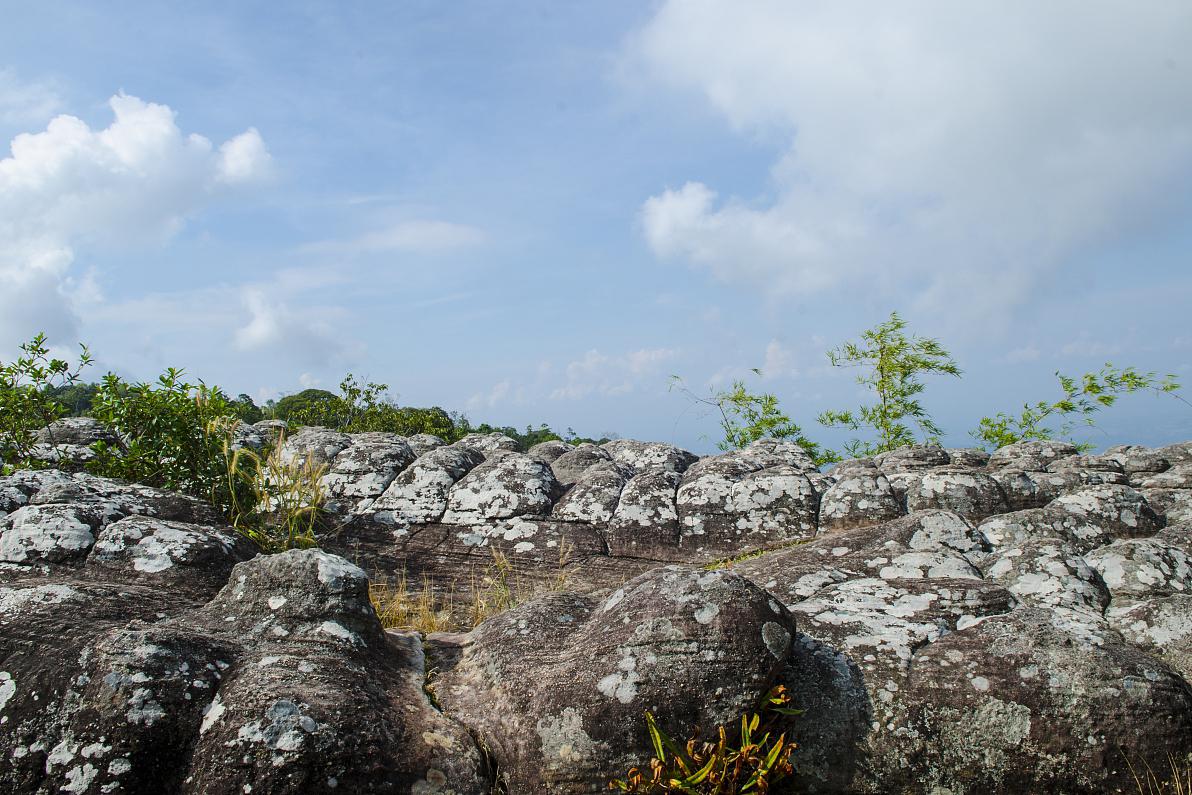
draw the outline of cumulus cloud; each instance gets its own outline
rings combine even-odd
[[[797,2],[770,0],[685,2],[668,0],[631,40],[628,62],[658,82],[699,96],[741,133],[782,148],[760,198],[723,196],[696,175],[645,200],[639,217],[646,240],[658,257],[686,262],[723,279],[798,296],[839,288],[914,295],[930,307],[945,307],[959,298],[1003,309],[1025,299],[1041,271],[1059,267],[1075,252],[1129,229],[1157,209],[1174,208],[1192,170],[1192,60],[1185,54],[1192,35],[1192,5],[1174,0],[1132,5],[1061,2],[942,6],[937,3]]]
[[[580,399],[595,394],[606,396],[615,396],[631,392],[642,382],[658,376],[662,371],[662,366],[677,355],[678,350],[667,348],[650,348],[637,350],[618,355],[608,355],[594,349],[588,351],[580,358],[569,362],[564,369],[564,383],[550,391],[550,399]]]
[[[109,250],[163,242],[180,229],[185,220],[225,190],[260,180],[269,173],[270,157],[260,136],[253,128],[216,148],[205,136],[181,133],[171,108],[119,93],[108,102],[115,119],[107,128],[95,130],[74,116],[60,115],[51,120],[43,132],[18,134],[11,142],[10,155],[0,161],[0,339],[23,338],[43,329],[70,335],[77,323],[74,307],[75,279],[70,271],[79,250]]]
[[[351,355],[353,346],[338,332],[328,316],[329,310],[319,310],[309,307],[294,309],[280,299],[270,296],[263,290],[253,288],[243,291],[242,299],[247,321],[236,329],[234,343],[237,349],[246,352],[273,352],[318,369],[343,360]]]

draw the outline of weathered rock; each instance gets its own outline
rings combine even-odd
[[[449,524],[467,524],[527,515],[548,516],[554,501],[561,491],[549,466],[527,455],[516,453],[499,453],[492,455],[483,463],[473,469],[450,489],[443,521]]]
[[[1085,561],[1100,573],[1115,599],[1122,598],[1143,599],[1182,593],[1192,593],[1192,557],[1182,549],[1157,538],[1120,540],[1085,554]]]
[[[1141,489],[1192,489],[1192,464],[1186,463],[1180,463],[1163,472],[1157,473],[1146,473],[1145,476],[1137,479],[1137,487]]]
[[[1029,471],[1044,471],[1054,461],[1078,454],[1078,449],[1073,443],[1051,440],[1036,440],[1016,443],[1001,447],[992,454],[988,462],[989,468],[1002,468]]]
[[[1054,538],[1038,538],[1024,541],[1015,546],[1001,548],[982,563],[982,570],[987,578],[1004,586],[1022,603],[1032,607],[1065,608],[1087,612],[1099,619],[1110,602],[1110,593],[1100,574],[1078,555],[1068,551],[1062,540]]]
[[[945,451],[948,455],[950,465],[959,467],[978,468],[985,467],[988,463],[991,456],[988,452],[977,448],[950,448]]]
[[[1187,680],[1192,679],[1192,594],[1182,593],[1137,601],[1123,600],[1122,604],[1110,606],[1105,615],[1109,623],[1125,640],[1163,660],[1182,675]]]
[[[486,458],[502,452],[517,452],[517,442],[509,437],[499,433],[491,433],[489,434],[470,434],[457,441],[454,446],[475,450],[479,452]]]
[[[794,625],[789,612],[746,579],[729,573],[673,566],[653,570],[631,581],[603,602],[572,596],[546,596],[490,620],[463,638],[430,639],[440,673],[435,690],[447,713],[461,720],[493,754],[501,778],[510,792],[593,793],[607,791],[607,781],[648,760],[651,752],[641,720],[642,710],[651,710],[663,729],[681,737],[697,727],[707,736],[754,706],[776,680],[790,656]],[[675,697],[698,692],[699,698]]]
[[[440,447],[445,446],[446,442],[438,436],[431,434],[417,434],[406,438],[406,442],[417,456],[421,456],[431,451]]]
[[[1180,524],[1190,446],[1121,449],[1099,457],[1028,445],[986,465],[975,451],[915,448],[843,463],[821,474],[798,444],[767,441],[701,460],[667,445],[622,441],[575,450],[551,444],[519,455],[500,434],[449,446],[382,433],[339,435],[308,428],[290,460],[329,461],[326,483],[342,513],[321,543],[385,578],[401,575],[447,594],[494,576],[522,598],[534,590],[553,592],[464,636],[432,638],[433,659],[425,661],[417,635],[380,632],[359,569],[322,552],[294,553],[242,562],[252,550],[203,502],[144,487],[48,469],[0,477],[0,624],[0,791],[292,792],[335,791],[489,792],[496,772],[479,748],[488,744],[512,792],[594,792],[650,756],[639,715],[650,708],[676,736],[734,721],[774,680],[785,683],[804,712],[782,729],[797,740],[801,789],[832,792],[1094,792],[1130,789],[1120,759],[1162,766],[1173,737],[1188,737],[1192,708],[1186,679],[1192,647],[1192,524]],[[440,712],[424,694],[426,667],[440,667]],[[657,568],[667,562],[708,563],[721,569]],[[790,652],[779,660],[768,647],[791,636]]]
[[[1056,623],[1047,610],[1022,609],[989,618],[942,637],[916,653],[909,677],[896,695],[900,713],[880,730],[887,741],[872,761],[885,791],[1022,792],[1091,792],[1135,791],[1127,760],[1137,767],[1166,770],[1169,749],[1186,749],[1192,726],[1192,688],[1163,662],[1113,640],[1094,646]]]
[[[449,492],[454,485],[484,460],[480,452],[471,448],[449,446],[434,449],[419,457],[400,473],[370,508],[380,518],[399,524],[440,521],[447,509]]]
[[[938,445],[913,445],[878,454],[873,460],[882,471],[888,473],[896,471],[908,471],[948,465],[951,461],[948,452]]]
[[[1127,476],[1139,476],[1143,478],[1152,473],[1164,472],[1172,463],[1160,452],[1155,449],[1132,445],[1108,448],[1106,455],[1115,458],[1121,463],[1123,470]]]
[[[643,442],[628,440],[614,440],[601,445],[612,457],[615,462],[628,468],[636,474],[659,469],[682,474],[699,457],[674,446],[661,443]]]
[[[837,532],[817,538],[810,542],[774,552],[733,565],[733,570],[753,579],[790,606],[819,593],[822,589],[852,580],[877,578],[883,580],[981,578],[981,574],[969,559],[983,553],[986,548],[984,540],[969,523],[951,512],[925,511],[881,525]]]
[[[577,481],[554,506],[552,516],[558,520],[584,522],[606,526],[613,519],[621,494],[627,481],[626,473],[610,459],[606,462],[588,467]]]
[[[68,417],[56,421],[36,433],[36,442],[50,446],[65,445],[86,447],[101,441],[111,445],[118,445],[120,441],[118,436],[100,421],[89,417]]]
[[[17,509],[0,521],[0,561],[19,564],[60,563],[82,560],[95,542],[95,534],[103,519],[93,507],[68,504],[28,505]]]
[[[1123,538],[1151,535],[1159,529],[1160,524],[1157,516],[1141,493],[1127,486],[1106,485],[1089,487],[1056,498],[1050,505],[1112,532]]]
[[[1160,518],[1167,524],[1174,524],[1192,521],[1192,489],[1168,489],[1144,488],[1139,490]]]
[[[286,438],[280,450],[280,458],[285,462],[291,464],[308,463],[313,466],[330,466],[338,454],[350,445],[352,440],[349,435],[324,428],[311,426],[301,428],[298,432]]]
[[[997,515],[983,521],[977,528],[994,549],[1012,548],[1026,542],[1038,539],[1054,539],[1078,555],[1113,542],[1120,536],[1115,527],[1107,527],[1078,515],[1070,513],[1059,506],[1048,506]]]
[[[658,468],[644,471],[627,480],[621,492],[612,520],[605,531],[604,536],[612,555],[660,560],[674,560],[679,554],[679,522],[676,504],[676,494],[682,475],[670,469]]]
[[[763,469],[757,468],[757,461],[748,455],[730,453],[723,456],[706,458],[689,468],[677,490],[676,501],[680,530],[680,547],[690,550],[696,559],[707,559],[734,554],[743,549],[768,548],[815,536],[820,495],[806,474],[790,465],[778,465]]]
[[[407,443],[399,437],[392,438],[354,439],[353,443],[337,454],[321,481],[334,507],[343,506],[343,511],[355,508],[364,500],[372,500],[381,496],[401,471],[415,460],[416,455]]]
[[[612,455],[602,448],[592,444],[581,444],[555,459],[550,465],[555,478],[564,487],[568,487],[578,482],[589,468],[601,464],[612,462]]]
[[[833,470],[837,478],[822,496],[819,509],[819,531],[826,532],[849,529],[877,524],[896,518],[903,514],[903,507],[886,477],[873,465],[869,467],[853,466],[841,471],[839,467]]]
[[[991,477],[983,473],[949,469],[917,472],[906,483],[906,505],[908,512],[931,509],[948,510],[968,519],[976,521],[1007,510],[1008,506],[999,484]]]
[[[560,457],[573,449],[573,446],[565,442],[557,440],[551,440],[531,446],[526,453],[548,464],[552,463]]]
[[[7,629],[0,640],[4,729],[0,734],[0,785],[5,791],[274,792],[350,791],[487,793],[491,784],[484,759],[465,729],[431,706],[423,690],[425,665],[418,643],[383,633],[369,604],[365,574],[340,558],[311,550],[258,558],[235,566],[229,583],[207,606],[166,593],[154,599],[144,586],[85,583],[48,586],[20,582],[0,590],[0,620]],[[128,573],[122,569],[105,568],[108,576]]]

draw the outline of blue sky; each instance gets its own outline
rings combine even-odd
[[[928,3],[704,2],[437,2],[121,4],[7,3],[0,44],[0,194],[0,357],[40,329],[61,346],[88,341],[104,369],[148,379],[170,364],[259,400],[312,385],[333,387],[346,371],[389,383],[402,403],[460,409],[474,419],[664,440],[709,451],[717,428],[666,387],[673,373],[701,392],[763,368],[755,387],[776,393],[794,418],[829,444],[843,438],[813,424],[819,411],[860,401],[851,373],[827,367],[824,351],[899,310],[918,333],[942,338],[966,372],[963,380],[931,382],[925,401],[957,445],[980,416],[1054,394],[1054,370],[1077,374],[1109,362],[1192,375],[1192,9],[1185,2],[1002,4],[983,10]],[[1103,415],[1094,444],[1192,439],[1192,409],[1173,400],[1138,395]]]

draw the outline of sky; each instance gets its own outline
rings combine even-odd
[[[150,380],[168,366],[260,401],[313,386],[333,389],[345,373],[388,384],[402,405],[438,405],[478,421],[660,440],[708,453],[718,438],[716,419],[670,387],[674,375],[700,396],[744,378],[752,391],[773,393],[810,436],[836,446],[849,436],[815,425],[817,413],[866,401],[852,371],[830,367],[825,352],[899,311],[913,332],[941,340],[965,375],[929,378],[923,401],[955,446],[966,446],[979,417],[1059,395],[1054,372],[1079,374],[1109,363],[1177,374],[1192,389],[1192,9],[1184,0],[957,3],[770,0],[355,2],[4,2],[0,41],[0,361],[38,331],[64,352],[85,341],[97,359],[93,371]],[[1192,407],[1164,395],[1128,396],[1080,438],[1099,446],[1192,440]]]

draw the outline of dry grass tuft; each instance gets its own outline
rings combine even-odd
[[[1139,795],[1192,795],[1192,761],[1180,761],[1175,755],[1168,753],[1169,770],[1165,773],[1157,773],[1145,762],[1145,770],[1138,769],[1127,759],[1127,763],[1135,781]]]
[[[436,590],[429,577],[424,576],[419,587],[413,587],[404,574],[394,581],[375,579],[370,583],[370,600],[384,628],[410,630],[426,633],[448,631],[467,631],[486,620],[509,610],[541,593],[562,591],[566,583],[565,567],[570,553],[565,546],[561,549],[557,575],[547,583],[535,582],[519,575],[509,558],[500,549],[492,548],[492,562],[482,571],[472,570],[465,591],[461,592],[454,581],[446,590]]]

